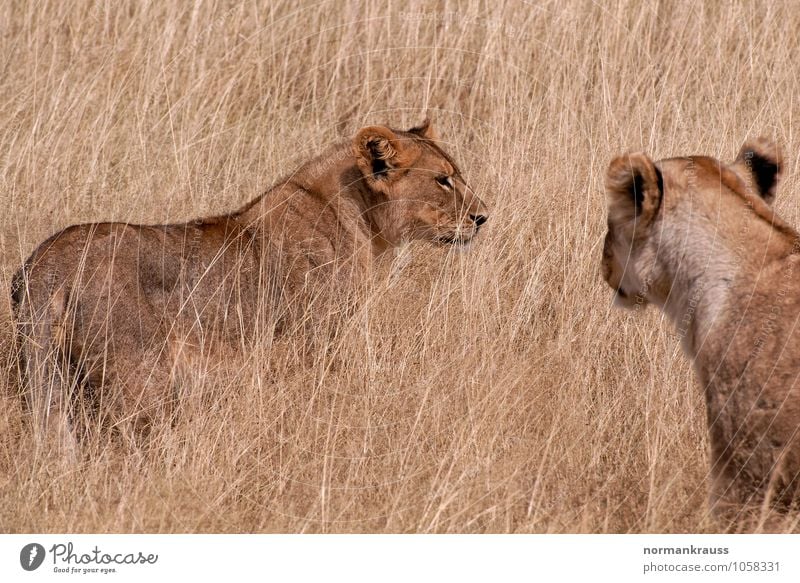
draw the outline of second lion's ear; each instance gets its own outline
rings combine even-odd
[[[618,223],[635,223],[641,227],[645,227],[653,220],[660,206],[663,192],[663,182],[661,174],[649,157],[643,153],[633,153],[620,156],[610,162],[606,175],[606,187],[609,204],[609,220]]]
[[[419,157],[419,150],[412,140],[397,135],[389,128],[382,126],[370,126],[361,129],[354,138],[354,148],[358,164],[364,175],[373,180],[378,181],[390,179],[393,170],[410,166]]]
[[[408,129],[409,133],[413,133],[422,137],[426,139],[436,141],[438,137],[432,126],[430,118],[426,117],[422,123],[418,126]]]
[[[756,139],[747,141],[742,147],[733,165],[736,172],[750,183],[758,195],[770,205],[774,200],[783,164],[781,152],[776,144],[767,138],[761,137]]]

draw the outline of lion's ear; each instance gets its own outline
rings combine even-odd
[[[361,129],[354,139],[354,148],[359,166],[364,174],[376,180],[390,178],[393,170],[410,166],[419,157],[419,150],[410,138],[402,138],[385,126],[370,126]]]
[[[769,204],[773,203],[783,164],[782,156],[779,147],[772,141],[764,137],[760,137],[746,142],[742,147],[733,165],[738,174],[748,180],[757,193]]]
[[[633,153],[621,156],[612,160],[607,170],[605,183],[609,202],[609,220],[616,222],[626,223],[635,221],[637,225],[644,227],[652,221],[660,207],[663,190],[663,182],[661,174],[649,157],[643,153]]]
[[[408,129],[409,133],[413,133],[419,136],[429,140],[437,140],[438,136],[432,127],[430,118],[426,117],[422,123],[418,126]]]

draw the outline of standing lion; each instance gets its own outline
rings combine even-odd
[[[488,218],[484,204],[467,186],[455,161],[439,147],[427,122],[406,132],[375,125],[361,129],[353,140],[335,144],[235,213],[178,224],[145,226],[122,223],[97,223],[68,227],[39,245],[15,277],[11,287],[27,396],[39,439],[52,434],[58,443],[72,445],[71,425],[77,402],[91,401],[113,423],[124,418],[148,421],[176,397],[170,394],[170,372],[181,345],[219,343],[238,348],[260,331],[311,328],[331,315],[347,310],[355,291],[364,284],[377,257],[407,241],[420,240],[458,246],[471,241]]]

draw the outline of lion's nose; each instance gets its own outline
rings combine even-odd
[[[470,214],[470,219],[479,227],[483,225],[488,219],[488,217],[484,215],[474,215]]]

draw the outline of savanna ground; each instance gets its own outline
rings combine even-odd
[[[785,145],[787,164],[776,207],[792,224],[799,224],[795,131],[800,83],[796,61],[800,14],[791,4],[662,2],[425,2],[240,2],[236,1],[125,3],[45,0],[0,4],[0,269],[3,291],[0,312],[0,530],[7,532],[658,532],[715,531],[706,507],[707,467],[703,398],[671,327],[655,310],[635,314],[611,309],[611,293],[599,275],[599,261],[605,225],[604,170],[612,155],[644,149],[655,158],[699,152],[731,160],[746,137],[765,133]],[[410,127],[427,113],[478,193],[492,208],[482,239],[466,252],[417,244],[405,250],[332,348],[301,368],[262,345],[224,363],[209,357],[186,380],[184,409],[173,425],[159,428],[152,449],[138,453],[103,448],[67,467],[33,455],[14,368],[8,289],[10,277],[39,241],[71,223],[104,220],[163,224],[233,210],[328,144],[374,122]]]

